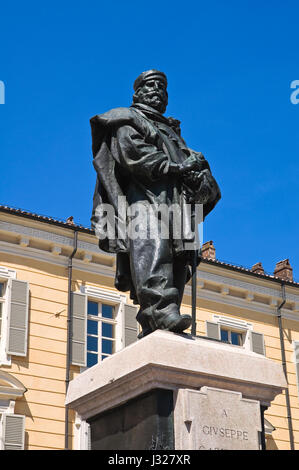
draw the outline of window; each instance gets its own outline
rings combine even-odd
[[[20,415],[4,413],[1,418],[1,437],[0,450],[24,450],[25,426],[25,415]]]
[[[25,423],[25,415],[18,415],[14,414],[15,405],[17,398],[22,398],[26,390],[23,384],[17,379],[7,372],[0,369],[0,450],[20,450],[24,449]]]
[[[221,337],[221,341],[223,342],[227,342],[227,343],[239,346],[243,346],[244,340],[243,334],[240,332],[235,331],[227,329],[225,329],[221,327],[220,331]]]
[[[265,355],[264,335],[261,333],[253,331],[253,325],[243,320],[233,318],[214,314],[212,318],[213,321],[206,321],[206,329],[208,338],[234,345],[241,346],[259,354]]]
[[[0,355],[0,365],[11,365],[11,355],[26,357],[27,353],[28,326],[29,296],[29,286],[28,282],[16,279],[16,272],[0,266]]]
[[[115,352],[115,329],[116,325],[115,312],[115,307],[108,304],[88,300],[87,311],[87,367],[90,367],[96,364],[100,361],[103,360],[111,355]]]
[[[106,289],[88,285],[86,286],[81,286],[80,292],[73,292],[72,350],[71,354],[72,358],[72,364],[81,366],[81,371],[86,370],[86,367],[91,367],[102,361],[114,353],[131,344],[137,340],[138,328],[136,319],[137,309],[134,305],[126,303],[126,295]],[[77,416],[74,429],[75,445],[77,449],[86,450],[90,448],[90,433],[89,424],[79,416]]]
[[[294,360],[296,375],[296,380],[297,386],[298,396],[299,398],[299,341],[293,341],[294,355]]]
[[[70,355],[72,364],[77,365],[83,368],[91,367],[102,361],[116,352],[129,345],[137,340],[138,329],[136,320],[137,308],[126,303],[126,296],[113,291],[100,288],[93,286],[81,286],[80,291],[72,292],[72,312],[71,335],[71,348]]]
[[[0,281],[0,341],[1,343],[2,335],[2,328],[3,320],[2,322],[3,317],[4,307],[5,297],[4,299],[5,291],[5,287],[6,287],[5,283]]]

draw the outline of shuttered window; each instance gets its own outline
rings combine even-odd
[[[264,336],[263,334],[251,331],[250,334],[250,338],[251,350],[259,354],[265,355]]]
[[[72,364],[84,367],[91,367],[115,353],[117,351],[137,341],[138,327],[136,317],[138,308],[133,305],[124,303],[123,298],[103,289],[92,287],[87,287],[87,293],[77,292],[72,293],[72,314],[71,342],[72,346],[71,351],[71,360]]]
[[[296,374],[297,392],[299,398],[299,341],[295,341],[293,342],[294,352],[294,358]]]
[[[72,306],[71,339],[71,360],[72,364],[82,366],[86,366],[86,342],[87,320],[87,298],[85,294],[77,293],[72,293]]]
[[[231,330],[224,328],[221,327],[221,341],[224,342],[235,345],[242,346],[244,342],[244,335],[240,332]]]
[[[263,334],[256,332],[247,330],[243,331],[238,331],[237,329],[231,328],[224,326],[219,323],[210,321],[206,321],[206,327],[207,337],[211,339],[220,340],[223,342],[239,346],[244,346],[246,338],[248,334],[248,343],[251,350],[259,354],[265,355],[264,336]]]
[[[27,354],[29,311],[29,283],[16,279],[16,272],[0,266],[0,271],[1,275],[0,282],[0,365],[11,365],[11,355],[25,357]]]
[[[21,415],[9,414],[3,414],[2,419],[3,422],[2,427],[3,439],[2,437],[3,442],[3,446],[4,450],[24,450],[25,421],[25,416]]]
[[[214,322],[206,321],[206,325],[207,337],[213,339],[220,340],[221,338],[221,331],[220,326],[218,323]]]
[[[111,355],[115,352],[115,328],[116,324],[115,315],[115,307],[108,304],[96,302],[89,300],[88,302],[87,317],[87,367],[90,367],[96,364],[100,361],[103,360]]]
[[[10,300],[8,320],[8,335],[7,354],[22,356],[26,356],[27,354],[28,319],[29,295],[29,285],[27,282],[14,279],[10,279],[10,285],[11,289],[10,296]]]
[[[2,326],[3,322],[2,321],[4,309],[4,304],[5,300],[4,295],[6,285],[4,282],[0,282],[0,343],[2,338],[3,340]]]

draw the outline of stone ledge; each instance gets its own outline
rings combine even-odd
[[[204,386],[215,387],[242,393],[243,397],[256,400],[267,406],[287,386],[281,365],[263,356],[241,348],[219,342],[158,330],[150,335],[120,351],[102,362],[85,371],[70,383],[65,403],[86,418],[114,407],[154,388],[162,388],[171,389],[186,388],[199,389]]]

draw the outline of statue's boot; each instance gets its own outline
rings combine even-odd
[[[173,320],[170,326],[166,329],[173,332],[177,333],[181,333],[185,330],[190,327],[192,322],[192,317],[189,315],[185,314],[183,315],[177,315]]]
[[[137,314],[136,319],[138,321],[142,328],[142,331],[137,335],[138,339],[140,339],[144,337],[153,332],[148,320],[148,316],[141,311],[143,310],[140,309]]]
[[[142,327],[142,331],[139,333],[138,338],[139,339],[143,338],[157,329],[160,329],[177,333],[181,333],[185,330],[191,326],[192,320],[191,316],[186,314],[182,315],[175,313],[170,314],[165,317],[162,322],[157,323],[161,326],[155,327],[153,330],[149,324],[144,322],[140,323]]]
[[[181,333],[185,330],[191,326],[192,321],[192,317],[186,314],[182,315],[180,314],[178,305],[173,303],[164,308],[160,310],[154,309],[151,316],[147,317],[149,326],[151,327],[152,331],[158,329],[175,332],[176,333]]]
[[[140,323],[142,327],[142,331],[138,334],[137,338],[140,339],[144,337],[153,332],[152,328],[147,324],[143,323],[143,324]]]
[[[174,311],[164,316],[159,320],[157,321],[157,325],[159,329],[161,329],[177,333],[181,333],[185,330],[190,327],[192,322],[192,318],[191,316],[186,314],[182,315],[177,312]]]
[[[181,333],[191,326],[192,320],[191,315],[181,315],[179,309],[179,294],[178,289],[171,287],[173,288],[161,289],[161,283],[159,284],[160,289],[145,286],[140,293],[149,305],[140,308],[136,318],[142,327],[142,332],[138,335],[139,339],[146,336],[152,332],[158,329],[170,331],[177,333]]]

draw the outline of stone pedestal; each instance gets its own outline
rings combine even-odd
[[[271,401],[287,386],[281,365],[262,356],[242,348],[203,338],[196,338],[189,335],[181,335],[158,330],[82,373],[70,383],[65,403],[75,410],[91,427],[91,449],[124,450],[155,449],[197,450],[214,449],[260,449],[262,445],[262,428],[261,409],[270,406]]]
[[[179,450],[190,450],[194,449],[203,450],[249,450],[261,448],[262,442],[262,428],[260,404],[257,400],[244,399],[241,393],[207,387],[203,387],[200,391],[185,389],[179,389],[176,394],[175,419],[174,425],[175,435],[175,448]]]

